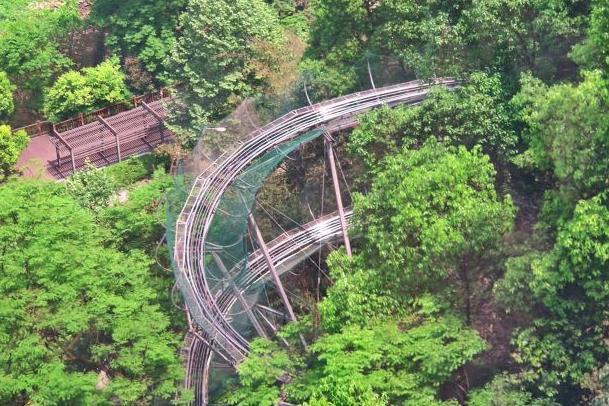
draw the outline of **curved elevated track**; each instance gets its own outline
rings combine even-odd
[[[231,324],[230,310],[236,300],[234,289],[212,292],[205,267],[205,259],[208,252],[204,245],[221,198],[233,181],[252,161],[281,144],[320,127],[330,132],[356,126],[356,115],[384,105],[391,106],[420,103],[433,85],[442,85],[452,88],[457,87],[457,81],[452,79],[440,79],[433,82],[416,81],[352,94],[292,111],[250,134],[247,140],[233,151],[223,156],[197,177],[176,224],[176,234],[174,250],[176,278],[183,294],[187,299],[187,307],[198,327],[198,338],[187,343],[188,360],[186,385],[191,386],[194,382],[191,377],[198,375],[195,391],[198,404],[207,404],[207,375],[211,361],[212,351],[234,365],[244,358],[248,351],[248,342]],[[286,270],[306,255],[310,254],[327,238],[332,239],[341,233],[340,217],[330,216],[318,220],[302,230],[287,233],[272,242],[269,249],[272,261],[279,269]],[[257,250],[248,259],[248,273],[234,282],[241,294],[252,284],[265,278],[269,274],[262,254]]]
[[[304,260],[323,245],[332,242],[339,242],[342,234],[340,219],[337,213],[333,213],[310,222],[300,227],[284,233],[268,243],[268,249],[273,259],[278,273],[283,274]],[[207,390],[212,359],[214,353],[208,344],[211,338],[205,331],[190,332],[183,351],[186,365],[186,373],[185,386],[193,390],[198,403],[207,404]],[[250,287],[261,281],[269,279],[270,271],[260,248],[248,256],[249,272],[239,283],[241,293],[245,294]],[[218,297],[218,304],[225,317],[230,317],[231,311],[237,300],[231,287],[226,287]],[[347,210],[345,214],[349,222],[352,216],[352,210]]]

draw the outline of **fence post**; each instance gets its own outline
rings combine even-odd
[[[81,112],[80,114],[79,112],[81,126],[84,126],[85,124],[84,118],[84,114]]]
[[[38,132],[38,136],[41,136],[42,134],[42,130],[40,120],[37,120],[36,124],[37,126]]]

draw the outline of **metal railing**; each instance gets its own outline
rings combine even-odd
[[[135,96],[128,100],[110,105],[100,109],[86,113],[80,113],[79,115],[57,123],[53,123],[49,121],[38,121],[30,125],[14,129],[13,132],[24,130],[30,138],[34,138],[43,135],[52,133],[53,124],[55,124],[55,130],[60,133],[80,127],[98,120],[98,117],[107,118],[138,107],[142,105],[142,102],[149,104],[149,103],[171,97],[172,94],[170,88],[161,88],[160,90],[143,95]]]
[[[198,177],[176,224],[176,243],[174,249],[174,258],[177,265],[176,276],[186,297],[190,298],[188,305],[196,322],[210,334],[211,341],[235,363],[243,359],[247,351],[247,341],[232,326],[225,316],[218,309],[216,298],[209,286],[204,264],[205,252],[204,244],[221,197],[234,179],[248,164],[267,151],[316,127],[359,114],[368,110],[385,105],[412,104],[417,103],[424,99],[432,85],[441,84],[450,87],[457,87],[457,81],[450,79],[441,79],[433,82],[425,82],[417,81],[355,93],[292,111],[252,133],[248,140],[217,163],[203,176]]]
[[[269,251],[280,273],[286,272],[292,268],[326,243],[333,241],[341,242],[342,230],[338,213],[331,213],[283,234],[268,243]],[[185,343],[184,350],[186,377],[184,383],[185,387],[193,391],[197,404],[207,405],[210,367],[214,352],[207,343],[211,342],[209,336],[204,330],[196,335],[189,334]],[[260,249],[256,250],[247,259],[249,272],[240,280],[234,282],[239,285],[242,294],[256,284],[270,278],[270,270]],[[218,297],[217,301],[220,309],[224,315],[229,316],[237,301],[232,288],[226,287]],[[352,217],[352,210],[346,210],[346,218],[350,221]]]

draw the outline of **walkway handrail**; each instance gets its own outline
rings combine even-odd
[[[53,126],[56,132],[59,133],[83,126],[97,120],[100,115],[103,118],[107,118],[128,110],[139,107],[143,103],[149,103],[171,97],[171,90],[168,88],[162,88],[157,91],[137,96],[133,96],[131,99],[116,103],[88,113],[81,113],[77,116],[55,123],[48,121],[38,121],[29,125],[18,128],[12,130],[13,133],[22,130],[26,132],[31,139],[52,132]]]

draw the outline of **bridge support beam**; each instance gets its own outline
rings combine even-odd
[[[165,123],[163,118],[146,103],[142,100],[141,104],[144,109],[149,113],[155,117],[159,123],[160,127],[161,136],[161,142],[164,142],[164,137]],[[161,96],[162,98],[162,94],[161,92]]]
[[[72,147],[59,133],[56,128],[56,124],[53,124],[51,128],[52,135],[57,139],[69,150],[70,154],[71,162],[73,173],[73,175],[76,171],[76,168],[74,155]],[[57,164],[59,170],[60,158],[59,150],[57,149],[56,149],[57,159]]]
[[[257,332],[261,336],[265,338],[269,338],[254,314],[251,307],[249,306],[241,292],[235,284],[233,279],[229,273],[222,260],[218,254],[212,251],[212,256],[216,264],[223,274],[226,279],[227,279],[230,286],[244,310],[247,316]]]
[[[326,147],[335,194],[337,205],[346,252],[348,257],[352,257],[352,252],[350,242],[348,235],[347,226],[340,188],[336,167],[335,159],[336,159],[330,135],[326,132],[324,135],[324,140]]]
[[[297,321],[297,319],[290,303],[286,292],[280,279],[279,275],[276,270],[274,263],[267,246],[255,221],[252,213],[249,214],[249,222],[256,241],[262,251],[268,266],[274,282],[290,318],[293,321]],[[300,338],[303,345],[306,349],[307,345],[303,337],[301,334]]]
[[[121,151],[120,144],[119,135],[117,131],[100,115],[99,117],[98,115],[98,121],[107,129],[112,133],[115,138],[117,151],[118,161],[122,161]]]

